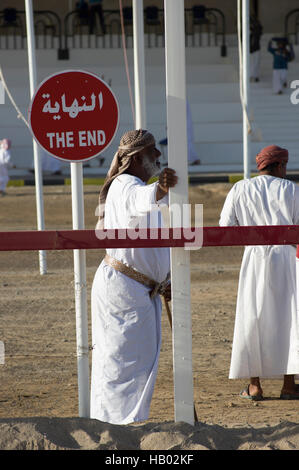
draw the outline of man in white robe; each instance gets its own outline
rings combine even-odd
[[[295,377],[299,372],[299,321],[296,302],[296,250],[294,246],[286,245],[268,245],[266,246],[249,246],[245,247],[240,273],[233,344],[229,378],[233,379],[250,377],[250,385],[240,393],[240,397],[258,400],[264,398],[260,378],[284,378],[280,398],[285,399],[299,399],[298,387],[295,383]],[[243,180],[235,184],[227,196],[220,218],[220,226],[286,225],[299,224],[299,187],[285,178],[289,151],[276,146],[269,146],[262,150],[256,157],[259,176],[248,180]]]
[[[170,270],[169,248],[119,248],[107,250],[107,254],[96,272],[92,289],[92,348],[91,406],[90,417],[114,424],[126,424],[147,419],[157,373],[161,339],[161,301],[159,295],[150,296],[151,288],[125,274],[123,269],[133,270],[136,275],[161,283],[166,280]],[[147,185],[147,181],[154,175],[160,172],[159,158],[161,154],[155,145],[155,140],[149,132],[142,130],[128,131],[121,139],[119,148],[114,158],[100,195],[100,218],[98,228],[112,229],[127,228],[135,228],[137,220],[143,228],[146,222],[150,228],[149,219],[151,215],[151,227],[162,227],[161,215],[159,205],[167,203],[168,188],[176,184],[177,178],[173,170],[166,168],[161,173],[157,182]],[[169,301],[169,286],[165,294]]]

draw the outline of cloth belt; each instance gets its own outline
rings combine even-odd
[[[169,283],[170,275],[169,273],[165,280],[159,283],[151,279],[145,275],[137,271],[131,267],[126,265],[112,257],[106,254],[104,259],[105,263],[112,267],[116,270],[151,289],[150,294],[151,299],[152,298],[159,294],[163,296]]]

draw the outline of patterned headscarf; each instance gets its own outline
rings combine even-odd
[[[100,211],[99,215],[99,219],[103,224],[104,214],[104,207],[109,188],[114,179],[127,171],[131,163],[131,157],[148,146],[155,145],[155,139],[151,133],[146,130],[139,129],[126,132],[122,137],[117,151],[115,154],[106,177],[102,188],[100,192],[99,201],[99,207]]]
[[[278,163],[283,162],[288,162],[288,150],[287,150],[275,145],[271,145],[271,146],[266,147],[259,152],[256,156],[257,170],[261,171],[269,165],[278,162]]]

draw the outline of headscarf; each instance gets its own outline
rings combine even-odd
[[[11,146],[11,142],[10,140],[5,138],[6,139],[0,140],[0,144],[3,149],[5,150],[9,150]]]
[[[155,145],[155,139],[151,133],[146,130],[139,129],[126,132],[122,137],[117,152],[116,152],[112,161],[99,196],[99,219],[103,224],[104,214],[104,208],[108,191],[111,184],[115,178],[124,173],[129,167],[132,161],[131,157],[148,146]]]
[[[271,145],[266,147],[259,152],[256,156],[257,170],[261,171],[269,165],[278,162],[278,163],[283,162],[288,162],[288,150],[287,150],[275,145]]]

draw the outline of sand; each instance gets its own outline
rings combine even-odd
[[[285,450],[299,449],[298,401],[280,401],[279,396],[282,383],[278,380],[263,380],[265,401],[253,402],[239,398],[239,391],[247,385],[246,381],[228,379],[239,271],[243,251],[242,247],[213,247],[191,252],[192,340],[194,383],[194,398],[198,419],[194,426],[175,421],[172,372],[172,338],[167,316],[163,310],[163,339],[157,380],[148,421],[128,426],[118,426],[78,417],[76,338],[73,269],[73,253],[69,251],[47,252],[47,275],[39,275],[38,252],[0,252],[0,340],[5,344],[5,363],[0,366],[0,450],[28,449],[173,450],[280,449]],[[33,187],[9,187],[6,196],[0,199],[0,230],[36,230],[35,192]],[[68,229],[72,227],[70,186],[44,186],[45,223],[47,229]],[[219,214],[230,184],[217,183],[190,187],[190,202],[204,204],[204,226],[218,226]],[[98,191],[97,186],[85,186],[85,227],[94,228]],[[86,255],[87,273],[88,309],[92,278],[104,254],[103,250],[89,250]]]

